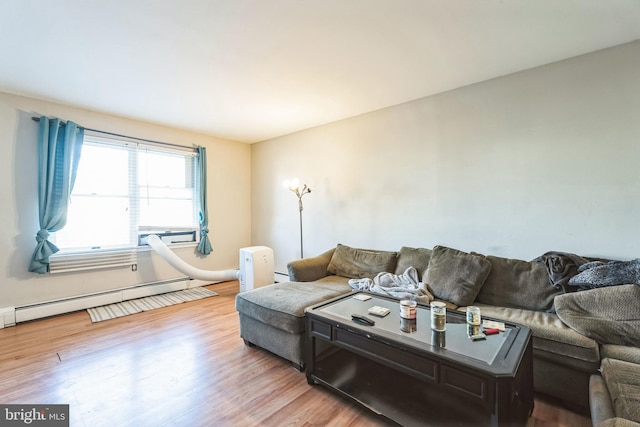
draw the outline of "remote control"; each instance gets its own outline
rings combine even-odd
[[[357,314],[352,314],[351,316],[353,321],[368,326],[373,326],[375,325],[375,321],[365,316]]]

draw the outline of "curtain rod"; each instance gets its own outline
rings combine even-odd
[[[190,147],[182,145],[164,142],[135,137],[99,130],[95,129],[87,128],[80,126],[85,130],[98,133],[119,137],[135,140],[156,144],[171,147],[190,150],[194,152],[199,151],[194,147]],[[40,117],[32,117],[32,120],[38,122],[40,121]],[[63,125],[66,123],[62,120],[61,123]]]

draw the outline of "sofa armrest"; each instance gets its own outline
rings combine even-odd
[[[315,257],[308,258],[291,261],[287,265],[288,272],[290,281],[305,282],[314,281],[327,276],[328,274],[327,269],[336,248],[333,248]]]
[[[604,421],[615,417],[615,413],[612,405],[611,398],[606,385],[602,377],[598,374],[591,375],[589,386],[589,399],[592,422],[593,426],[597,426]]]

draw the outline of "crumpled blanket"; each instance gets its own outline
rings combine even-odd
[[[401,299],[410,298],[414,299],[418,302],[427,304],[435,298],[427,288],[427,285],[419,281],[417,272],[415,267],[408,267],[402,275],[398,275],[387,272],[378,273],[373,279],[368,278],[358,279],[350,279],[348,283],[354,290],[367,291]]]
[[[544,254],[533,260],[544,264],[549,275],[550,282],[555,289],[563,289],[565,293],[591,289],[595,287],[612,285],[615,281],[627,284],[636,283],[640,274],[636,268],[634,277],[633,261],[629,262],[613,261],[608,259],[585,257],[570,253],[552,251]],[[605,280],[604,276],[611,276]],[[586,272],[591,269],[595,271]],[[625,276],[623,280],[619,278]],[[602,281],[597,284],[597,280]],[[628,270],[623,272],[624,268]]]
[[[576,289],[569,286],[569,280],[578,273],[578,267],[590,261],[578,255],[564,252],[550,251],[533,260],[542,263],[546,266],[551,285],[556,289],[563,289],[565,293],[576,291]]]

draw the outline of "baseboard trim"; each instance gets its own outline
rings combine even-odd
[[[289,277],[288,274],[280,272],[275,272],[274,275],[274,279],[275,283],[287,282],[289,281]]]
[[[95,294],[91,294],[37,304],[18,307],[12,310],[13,316],[13,325],[19,323],[53,316],[124,301],[193,287],[202,286],[202,284],[191,284],[192,280],[185,278],[161,282],[155,282],[117,290]],[[3,315],[5,309],[0,309],[0,313],[4,318],[4,326],[12,326],[7,323],[7,314]]]

